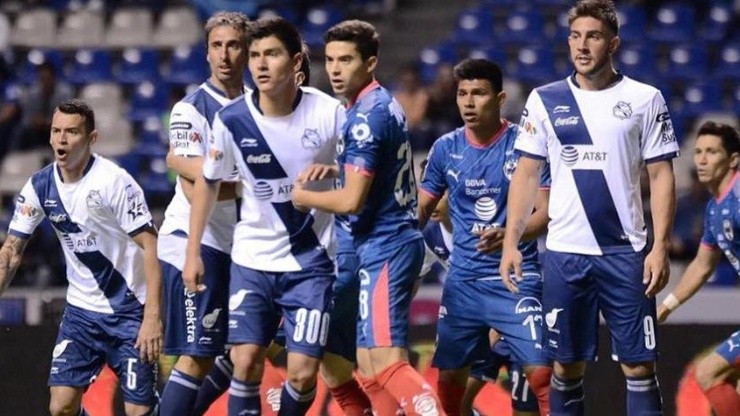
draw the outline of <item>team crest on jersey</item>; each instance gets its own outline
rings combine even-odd
[[[31,205],[29,204],[19,203],[16,207],[14,217],[19,217],[32,218],[39,214],[39,210]]]
[[[219,161],[223,159],[224,155],[224,153],[217,149],[214,148],[210,148],[208,152],[209,158],[215,161]]]
[[[98,208],[102,207],[103,203],[103,199],[100,193],[100,191],[96,190],[91,190],[86,198],[86,204],[88,208]]]
[[[514,172],[516,168],[518,163],[518,159],[514,158],[510,159],[509,159],[504,163],[503,167],[503,171],[505,178],[509,181],[511,181]]]
[[[351,128],[351,133],[353,137],[357,142],[358,148],[363,148],[367,144],[371,143],[373,139],[372,133],[370,127],[367,123],[368,119],[366,115],[358,113],[356,117],[365,121],[360,123],[354,124]]]
[[[628,103],[623,101],[619,101],[613,108],[613,114],[617,119],[625,120],[631,118],[633,112],[630,103]]]
[[[318,132],[318,129],[305,129],[303,134],[301,138],[301,143],[304,149],[318,149],[321,145],[321,138]]]
[[[732,226],[732,222],[728,219],[724,219],[722,224],[723,228],[723,231],[724,235],[728,241],[733,241],[734,237],[734,231]]]

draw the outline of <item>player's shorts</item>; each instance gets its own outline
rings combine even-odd
[[[613,354],[617,356],[620,362],[629,363],[649,362],[657,360],[656,301],[644,295],[647,285],[642,283],[644,258],[643,252],[613,254],[594,256],[548,251],[543,264],[547,275],[544,282],[543,305],[545,314],[544,339],[546,352],[553,360],[563,363],[593,360],[597,357],[598,340],[599,310],[603,315],[613,341]]]
[[[511,385],[512,408],[516,411],[525,412],[537,412],[539,408],[536,395],[530,388],[525,375],[521,367],[518,363],[511,361],[509,348],[506,340],[502,338],[495,343],[486,359],[475,361],[471,367],[469,377],[482,381],[495,383],[497,381],[500,369],[505,366],[508,370],[508,374]]]
[[[201,244],[201,253],[205,272],[203,282],[206,286],[206,290],[198,294],[190,293],[185,289],[182,279],[182,272],[176,265],[160,260],[163,278],[164,305],[165,309],[164,353],[168,355],[183,355],[199,357],[215,357],[223,354],[228,331],[226,310],[228,295],[229,272],[231,263],[229,254]],[[181,245],[184,254],[186,239],[175,235],[164,235],[160,237],[163,243],[174,247]]]
[[[85,388],[91,384],[105,363],[118,375],[124,402],[141,405],[154,405],[157,400],[155,389],[156,364],[143,362],[139,359],[139,352],[134,346],[139,330],[143,313],[127,315],[98,313],[68,305],[64,312],[52,355],[50,376],[48,382],[48,386],[64,386]]]
[[[358,301],[360,284],[358,274],[360,261],[358,256],[354,253],[336,253],[336,280],[333,287],[333,304],[331,312],[331,323],[329,327],[329,334],[326,351],[340,356],[352,362],[356,362],[356,335],[358,308]]]
[[[486,359],[490,351],[489,331],[492,327],[507,340],[512,359],[524,365],[547,365],[548,361],[543,352],[541,342],[542,308],[540,301],[542,290],[542,281],[540,275],[535,273],[527,275],[518,283],[519,293],[515,294],[508,291],[499,278],[487,278],[472,280],[463,280],[457,279],[452,268],[443,290],[437,327],[437,344],[432,365],[440,369],[459,369],[467,367],[477,360]]]
[[[384,247],[374,242],[365,243],[358,248],[360,263],[359,277],[360,281],[359,300],[359,318],[357,322],[357,348],[392,347],[408,347],[408,333],[409,317],[413,286],[420,272],[424,256],[424,242],[419,233],[419,238],[395,247]]]
[[[724,358],[733,368],[740,370],[740,330],[733,333],[731,336],[716,347],[715,352]]]
[[[305,270],[296,272],[269,272],[254,270],[232,262],[229,307],[229,344],[253,344],[266,347],[275,337],[278,326],[282,317],[286,338],[285,342],[288,352],[296,352],[313,357],[321,358],[326,343],[329,329],[332,286],[335,279],[332,262],[327,262],[327,266],[320,269]]]

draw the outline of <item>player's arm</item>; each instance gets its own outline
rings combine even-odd
[[[711,247],[705,244],[701,244],[695,257],[690,263],[681,278],[678,284],[674,289],[663,301],[659,307],[657,315],[659,322],[663,322],[673,310],[692,297],[709,278],[714,270],[722,255],[720,251],[715,247]]]
[[[373,180],[373,175],[365,172],[360,172],[345,169],[345,183],[343,188],[339,189],[321,192],[306,190],[301,184],[297,183],[293,190],[293,203],[299,206],[318,209],[327,212],[338,214],[356,214],[360,212],[364,205]]]
[[[216,202],[220,187],[220,181],[208,181],[202,176],[195,181],[191,203],[191,208],[189,226],[189,230],[186,253],[186,259],[182,274],[183,282],[187,290],[193,293],[205,291],[206,287],[201,283],[204,272],[204,268],[201,256],[200,245],[204,232],[207,221],[211,214]]]
[[[643,283],[648,285],[645,293],[649,298],[660,292],[668,282],[670,270],[669,271],[668,249],[675,211],[675,179],[671,160],[661,160],[647,164],[647,168],[651,194],[650,198],[651,212],[653,222],[654,238],[653,247],[645,260]]]
[[[144,315],[135,346],[140,352],[140,359],[153,362],[158,359],[162,343],[162,323],[160,318],[161,278],[161,271],[157,257],[157,234],[155,228],[150,224],[132,234],[133,241],[143,250],[144,264],[144,274],[147,291],[144,308]]]
[[[19,237],[12,234],[8,234],[0,251],[0,297],[15,276],[16,272],[20,265],[23,253],[28,243],[28,239]]]
[[[512,269],[518,280],[522,278],[522,272],[521,268],[522,256],[518,249],[518,245],[526,229],[527,223],[533,211],[540,182],[540,174],[544,161],[523,155],[519,160],[510,184],[507,199],[507,222],[502,249],[502,256],[499,272],[506,287],[515,294],[519,291],[510,277]]]
[[[296,179],[296,182],[302,186],[308,182],[324,180],[325,179],[334,179],[339,177],[339,167],[335,164],[324,164],[316,163],[318,164],[313,164],[302,171]]]
[[[423,230],[427,223],[427,222],[434,211],[441,198],[440,196],[436,196],[422,188],[418,194],[418,202],[417,217],[419,224],[419,228]]]

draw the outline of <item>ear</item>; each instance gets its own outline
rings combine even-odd
[[[736,152],[735,152],[730,155],[730,167],[733,169],[737,170],[739,165],[740,165],[740,153]]]
[[[378,57],[376,56],[372,56],[368,58],[367,63],[368,67],[367,68],[367,72],[372,74],[375,70],[377,66],[378,62]]]
[[[292,59],[293,61],[293,69],[295,73],[299,72],[301,68],[302,64],[303,56],[301,52],[295,54]]]
[[[621,38],[620,40],[619,36],[614,36],[609,42],[609,44],[608,51],[610,55],[613,55],[617,50],[621,43]]]
[[[503,106],[506,101],[507,97],[506,92],[504,91],[502,91],[497,94],[498,106],[500,108]]]
[[[88,145],[91,146],[97,141],[98,137],[98,132],[97,130],[93,130],[89,135],[90,139]]]

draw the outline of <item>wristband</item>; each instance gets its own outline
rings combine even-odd
[[[662,303],[668,310],[673,311],[681,304],[674,294],[670,293],[662,302]]]

